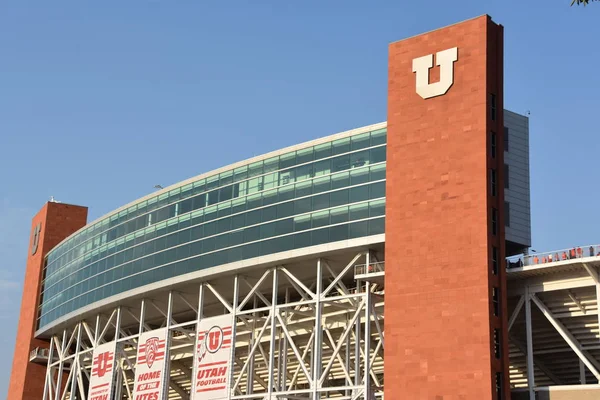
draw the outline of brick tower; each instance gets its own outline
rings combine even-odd
[[[44,260],[47,253],[61,241],[86,224],[87,216],[87,207],[51,202],[47,202],[32,220],[31,236],[28,254],[18,328],[8,395],[8,400],[35,399],[42,399],[47,366],[29,362],[30,351],[37,347],[48,348],[49,344],[45,341],[34,338],[40,301],[40,292],[43,276]]]
[[[503,28],[485,15],[480,17],[390,44],[389,55],[386,237],[385,371],[385,398],[410,400],[467,399],[488,400],[509,398],[505,292],[503,197]]]

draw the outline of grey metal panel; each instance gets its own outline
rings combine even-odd
[[[505,110],[504,117],[504,124],[508,131],[508,150],[504,154],[504,159],[509,168],[508,186],[505,190],[505,201],[509,203],[510,211],[510,226],[506,226],[506,240],[523,245],[525,247],[531,246],[531,221],[529,147],[529,120],[526,116]]]

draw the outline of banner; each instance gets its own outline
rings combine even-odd
[[[115,369],[116,343],[115,341],[103,344],[96,347],[93,352],[93,359],[90,382],[89,383],[88,400],[111,400],[114,373]]]
[[[163,399],[164,391],[164,375],[166,363],[166,342],[168,338],[168,329],[161,329],[145,332],[140,336],[138,344],[133,396],[133,400],[156,400]]]
[[[194,360],[195,373],[194,382],[194,392],[190,400],[215,400],[226,399],[228,393],[230,374],[230,368],[232,341],[232,315],[225,315],[223,316],[209,318],[201,320],[197,327],[197,335],[196,348]]]

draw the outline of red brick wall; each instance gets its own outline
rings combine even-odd
[[[42,399],[45,377],[45,366],[29,362],[29,355],[31,350],[37,347],[49,348],[48,342],[33,338],[36,329],[37,311],[39,303],[41,278],[45,255],[62,240],[86,224],[88,208],[60,203],[47,203],[32,220],[32,224],[30,242],[24,282],[20,316],[8,394],[8,400],[27,399]],[[33,233],[38,223],[41,223],[37,252],[32,256]]]
[[[498,124],[502,125],[502,70],[502,29],[487,15],[391,44],[389,50],[386,234],[385,379],[385,397],[392,399],[472,399],[483,400],[495,398],[495,368],[502,369],[502,362],[493,361],[493,325],[502,326],[502,321],[492,315],[491,283],[501,285],[502,277],[491,277],[490,260],[491,244],[496,243],[502,252],[503,230],[492,238],[489,219],[492,202],[498,203],[500,215],[503,203],[491,198],[489,190],[489,129],[488,89],[498,90]],[[458,59],[454,65],[454,84],[444,96],[422,99],[415,91],[416,78],[412,70],[412,59],[458,46]],[[431,83],[439,79],[439,67],[431,70]],[[502,129],[498,129],[498,142],[502,143]]]

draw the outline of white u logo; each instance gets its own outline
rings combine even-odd
[[[443,95],[449,90],[453,83],[454,62],[457,61],[457,46],[446,50],[440,51],[436,53],[436,65],[440,67],[440,78],[439,82],[433,83],[429,83],[429,69],[433,67],[433,54],[413,59],[413,64],[412,69],[416,76],[416,91],[424,100],[433,97]]]

